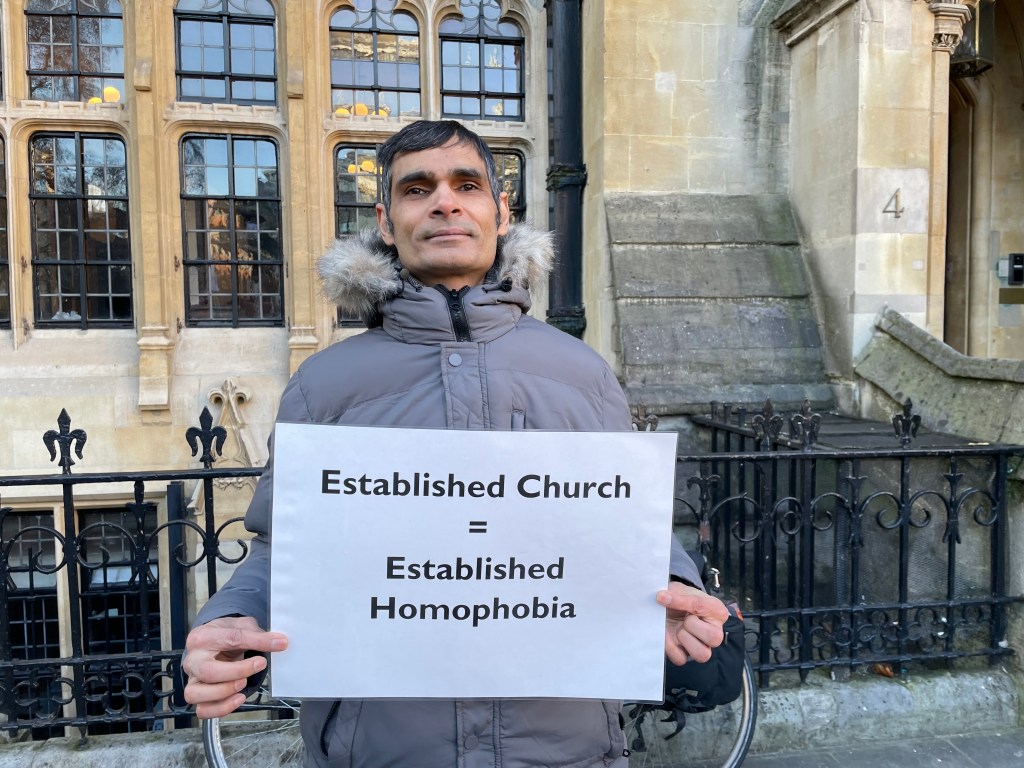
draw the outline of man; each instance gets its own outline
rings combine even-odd
[[[337,243],[322,258],[320,271],[327,295],[346,309],[362,313],[370,330],[312,356],[302,365],[283,392],[278,418],[282,421],[460,429],[630,430],[630,418],[622,392],[606,363],[583,343],[529,316],[529,285],[544,279],[552,261],[551,235],[509,222],[509,208],[488,149],[478,136],[455,122],[420,122],[407,126],[383,145],[378,160],[382,169],[382,203],[377,206],[378,229]],[[617,702],[578,700],[365,700],[303,702],[301,727],[306,748],[306,766],[409,766],[413,768],[495,766],[621,766],[626,764]],[[268,543],[273,451],[247,514],[246,526],[256,534],[249,557],[202,610],[188,639],[183,669],[190,678],[184,694],[201,718],[224,716],[242,704],[248,678],[266,669],[266,654],[286,648],[285,636],[267,631]],[[673,538],[672,582],[654,597],[667,609],[666,654],[675,664],[706,661],[720,641],[727,612],[718,600],[700,591],[697,571]],[[324,659],[323,664],[344,664],[344,659]]]

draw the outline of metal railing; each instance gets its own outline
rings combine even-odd
[[[679,458],[677,522],[684,537],[703,532],[707,551],[747,616],[749,649],[764,687],[776,673],[827,667],[838,677],[866,664],[890,665],[897,674],[916,664],[949,666],[971,658],[993,661],[1011,652],[1005,645],[1007,611],[1021,598],[1007,594],[1007,478],[1021,446],[961,445],[912,447],[919,423],[908,410],[895,424],[898,447],[836,450],[818,442],[821,419],[808,408],[786,420],[768,407],[754,414],[715,404],[711,416],[693,419],[710,434],[711,451]],[[217,485],[259,476],[260,468],[213,468],[226,436],[206,409],[185,436],[202,466],[190,470],[73,474],[74,454],[81,458],[86,438],[64,411],[43,438],[61,474],[0,477],[0,731],[32,730],[36,736],[60,735],[70,726],[82,734],[193,725],[191,714],[181,695],[180,657],[198,594],[213,594],[218,588],[218,571],[245,558],[246,545],[237,535],[238,518],[216,515]],[[41,504],[4,505],[14,488],[52,489],[51,519],[39,513]],[[94,500],[80,488],[102,484],[104,495],[122,495],[121,507],[90,513]],[[638,414],[637,428],[653,428],[656,419]],[[161,523],[158,502],[167,507]]]
[[[181,693],[180,658],[191,618],[188,596],[200,589],[211,595],[218,589],[218,565],[239,563],[247,553],[245,541],[229,533],[241,518],[217,521],[215,483],[260,476],[262,468],[212,468],[214,456],[223,446],[227,430],[213,424],[208,408],[203,410],[199,427],[189,428],[185,436],[203,467],[189,470],[72,474],[73,453],[82,459],[87,437],[82,429],[73,429],[66,410],[58,418],[58,430],[48,430],[42,439],[62,470],[60,475],[0,476],[0,731],[30,730],[39,737],[63,734],[66,727],[77,727],[81,734],[146,729],[160,730],[170,718],[182,727],[193,723]],[[3,503],[11,488],[53,489],[61,500],[50,505],[54,515],[39,514],[38,504],[28,503],[17,509]],[[98,517],[76,497],[76,488],[103,484],[103,492],[132,499]],[[201,516],[194,516],[187,508],[186,483],[201,502]],[[167,516],[157,523],[157,504],[149,498],[165,499]],[[166,563],[168,574],[160,580],[160,562]]]
[[[875,429],[867,442],[890,442],[893,447],[829,447],[821,443],[822,418],[807,405],[789,418],[775,413],[769,400],[759,413],[713,402],[710,416],[691,419],[710,433],[710,454],[681,456],[677,524],[694,525],[707,541],[708,556],[723,573],[729,591],[738,596],[747,621],[748,645],[763,688],[774,673],[795,669],[803,680],[813,668],[829,668],[834,679],[845,679],[853,668],[871,665],[878,673],[905,675],[911,665],[952,667],[976,658],[993,663],[1011,652],[1006,643],[1008,609],[1023,598],[1008,594],[1007,478],[1024,447],[971,443],[942,436],[928,441],[919,436],[920,421],[909,400],[893,419],[890,434]]]

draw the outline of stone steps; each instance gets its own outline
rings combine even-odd
[[[657,413],[689,413],[705,410],[710,399],[759,406],[768,396],[781,408],[796,408],[807,398],[819,409],[832,404],[832,391],[825,381],[821,335],[812,308],[810,286],[801,255],[798,233],[787,198],[779,195],[749,196],[611,194],[606,203],[616,314],[617,340],[624,387],[630,402],[641,402]]]

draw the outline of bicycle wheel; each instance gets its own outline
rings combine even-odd
[[[303,759],[303,746],[299,725],[297,701],[275,703],[275,708],[262,713],[260,718],[223,722],[217,718],[202,721],[202,733],[204,750],[209,768],[239,768],[246,766],[265,768],[269,766],[300,767]]]
[[[752,742],[757,718],[757,695],[753,668],[748,658],[744,658],[741,696],[735,701],[704,712],[685,713],[685,724],[680,732],[673,734],[677,727],[676,721],[670,719],[666,722],[666,713],[649,705],[627,704],[624,709],[626,742],[631,751],[630,768],[737,768],[742,765]]]

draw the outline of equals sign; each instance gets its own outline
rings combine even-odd
[[[469,521],[469,533],[487,533],[487,521]]]

